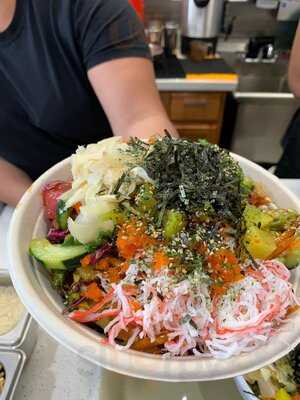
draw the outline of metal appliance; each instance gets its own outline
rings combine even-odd
[[[182,0],[181,13],[181,30],[182,36],[192,39],[213,39],[217,37],[220,31],[224,7],[224,0]]]

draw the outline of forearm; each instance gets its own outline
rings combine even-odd
[[[177,137],[178,134],[174,126],[164,112],[157,112],[157,113],[146,115],[141,115],[129,123],[127,127],[123,128],[121,132],[115,131],[114,133],[115,135],[124,137],[126,139],[129,137],[137,137],[147,139],[153,136],[164,136],[167,130],[172,136]]]
[[[19,201],[24,193],[28,188],[32,182],[28,175],[20,169],[8,162],[0,158],[0,202],[8,204],[12,206],[16,206]]]
[[[164,135],[164,131],[167,130],[173,135],[177,135],[175,128],[169,119],[163,106],[155,83],[155,79],[153,67],[149,60],[140,58],[129,58],[116,60],[96,66],[89,71],[88,75],[92,85],[107,115],[113,130],[114,135],[126,138],[133,136],[148,138],[154,135]]]

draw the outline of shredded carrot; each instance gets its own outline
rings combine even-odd
[[[292,249],[300,249],[300,240],[298,239],[293,242],[291,244],[289,248]]]
[[[135,299],[131,298],[127,300],[129,301],[128,302],[133,311],[137,311],[141,309],[142,307],[142,305]]]
[[[153,263],[153,267],[156,272],[160,271],[163,267],[167,267],[170,262],[170,260],[168,256],[162,251],[158,251],[154,254]]]
[[[295,228],[291,228],[283,233],[276,241],[277,246],[275,250],[268,258],[271,260],[279,256],[280,255],[290,247],[294,241],[296,230]]]
[[[82,267],[87,267],[90,263],[91,259],[91,255],[87,254],[89,255],[87,255],[80,260],[80,262]]]
[[[73,208],[76,212],[78,215],[80,213],[80,209],[82,205],[81,202],[76,202],[78,203],[74,204]]]
[[[152,341],[147,337],[143,338],[144,339],[139,339],[135,342],[131,348],[135,350],[142,351],[148,351],[152,349],[162,345],[168,341],[168,337],[167,334],[162,334],[156,337],[154,342],[150,342]]]
[[[104,294],[98,286],[96,282],[92,282],[83,293],[83,295],[87,298],[96,302],[100,301],[103,297]]]

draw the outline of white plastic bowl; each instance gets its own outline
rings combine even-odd
[[[99,335],[92,330],[70,320],[61,314],[63,307],[59,297],[51,287],[42,267],[33,263],[28,254],[28,248],[32,237],[44,237],[46,231],[42,215],[41,190],[46,183],[53,180],[70,178],[70,160],[66,159],[53,167],[41,176],[25,194],[15,211],[12,221],[9,236],[10,271],[14,285],[20,297],[31,314],[48,333],[59,342],[79,355],[97,364],[114,371],[136,377],[166,381],[205,381],[222,379],[244,374],[266,365],[287,354],[300,340],[300,313],[291,314],[288,321],[268,343],[255,351],[248,354],[243,354],[227,360],[205,359],[198,359],[190,357],[169,359],[134,351],[119,351],[110,346],[101,344]],[[267,192],[278,206],[295,209],[300,213],[300,205],[298,199],[280,183],[278,179],[255,164],[241,157],[234,155],[246,174],[263,185]],[[298,271],[293,273],[293,281],[298,282]],[[295,284],[295,290],[300,294],[298,288]]]
[[[234,378],[235,383],[239,392],[244,400],[259,400],[253,392],[250,386],[247,382],[244,376],[239,376]]]

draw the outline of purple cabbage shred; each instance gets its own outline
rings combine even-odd
[[[63,243],[65,238],[69,233],[69,231],[67,230],[63,230],[52,228],[51,228],[48,233],[47,238],[52,244],[58,244]]]
[[[90,264],[93,265],[97,264],[100,260],[102,258],[110,253],[113,247],[114,246],[110,243],[106,243],[98,249],[93,253],[91,255]]]

